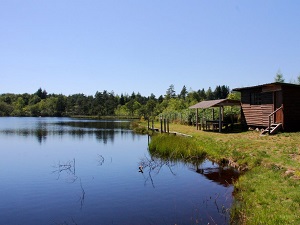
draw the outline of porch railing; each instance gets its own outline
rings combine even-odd
[[[278,108],[267,117],[269,118],[268,125],[268,131],[270,135],[271,127],[272,122],[277,123],[282,123],[282,128],[283,126],[284,119],[283,114],[283,105],[282,103],[281,107]]]

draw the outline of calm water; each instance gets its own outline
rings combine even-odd
[[[205,161],[199,165],[191,165],[166,161],[151,157],[147,151],[148,141],[148,136],[135,134],[130,130],[128,121],[104,121],[80,120],[65,118],[0,118],[0,224],[75,224],[79,225],[88,224],[139,224],[228,224],[229,218],[229,211],[232,201],[232,191],[231,178],[237,175],[230,170],[220,169],[209,161]],[[138,170],[140,164],[144,164],[143,173]]]

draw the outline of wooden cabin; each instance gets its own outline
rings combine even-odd
[[[280,129],[287,131],[300,131],[300,85],[285,83],[274,82],[276,83],[272,83],[255,86],[250,87],[238,88],[233,89],[233,91],[237,91],[241,93],[241,104],[246,123],[250,127],[254,127],[267,128],[264,132],[275,133]]]

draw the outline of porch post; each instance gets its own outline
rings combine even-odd
[[[206,109],[202,109],[202,122],[201,120],[202,126],[202,130],[206,130],[204,128],[204,110]]]
[[[199,126],[199,125],[198,122],[199,124],[198,117],[198,108],[196,108],[196,130],[198,130]]]
[[[224,106],[222,106],[222,121],[224,121]]]
[[[219,106],[219,132],[222,132],[222,106]]]

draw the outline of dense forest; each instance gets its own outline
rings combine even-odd
[[[224,85],[218,85],[213,91],[210,87],[206,90],[200,89],[197,91],[190,91],[184,86],[177,95],[173,85],[170,85],[165,94],[157,97],[153,94],[147,97],[143,96],[139,93],[126,94],[116,95],[113,91],[109,92],[105,90],[102,92],[96,92],[94,96],[87,96],[83,94],[75,94],[67,96],[60,94],[48,94],[46,90],[38,89],[35,93],[31,94],[26,93],[22,94],[14,94],[8,93],[0,95],[0,116],[31,116],[36,117],[40,116],[44,117],[49,116],[53,117],[70,116],[70,117],[79,116],[91,116],[101,118],[108,116],[112,116],[122,118],[144,118],[155,117],[164,115],[172,119],[179,119],[184,122],[191,122],[195,115],[194,110],[190,110],[188,107],[200,101],[206,100],[221,99],[228,97],[234,99],[240,98],[237,93],[230,93],[229,87]]]

